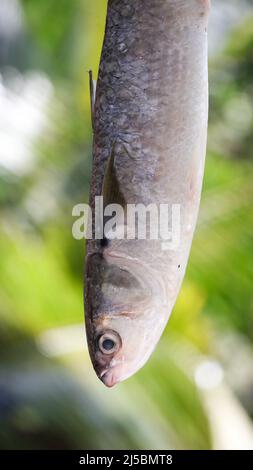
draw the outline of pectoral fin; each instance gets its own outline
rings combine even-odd
[[[95,106],[96,88],[96,82],[93,78],[92,70],[89,70],[89,84],[90,94],[90,98],[91,114],[92,128],[94,131],[94,110]]]
[[[114,142],[112,146],[111,154],[107,161],[103,182],[102,190],[102,194],[104,202],[104,207],[109,204],[120,204],[123,208],[126,206],[126,202],[124,196],[120,187],[120,183],[117,176],[117,171],[115,163],[117,156],[115,152],[116,148],[116,142]]]

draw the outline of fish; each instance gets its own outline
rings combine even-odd
[[[160,239],[110,238],[106,235],[103,223],[101,237],[93,237],[87,241],[85,264],[85,285],[84,294],[86,334],[90,357],[97,376],[109,388],[135,374],[148,360],[160,339],[175,304],[185,273],[199,210],[206,153],[208,118],[208,22],[210,7],[210,0],[108,0],[106,24],[93,109],[93,154],[90,199],[89,203],[92,210],[92,235],[95,233],[94,211],[97,197],[103,197],[103,210],[109,204],[120,204],[125,215],[128,206],[141,204],[147,207],[151,204],[180,207],[180,241],[174,249],[164,249]],[[120,222],[125,227],[127,223],[121,216]]]

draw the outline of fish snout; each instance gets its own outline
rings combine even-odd
[[[119,380],[115,371],[113,367],[112,369],[106,370],[100,375],[100,379],[104,384],[105,385],[110,388],[117,384],[119,381]]]

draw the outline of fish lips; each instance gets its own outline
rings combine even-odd
[[[119,360],[117,365],[111,366],[111,362],[116,359],[114,359],[113,355],[107,358],[103,357],[102,361],[98,363],[98,362],[93,363],[93,366],[96,373],[98,377],[104,384],[105,385],[110,388],[112,387],[122,380],[121,378],[123,365],[121,364]]]
[[[104,384],[105,385],[110,388],[112,387],[119,382],[116,372],[113,367],[112,369],[107,369],[102,372],[99,377],[100,379]]]

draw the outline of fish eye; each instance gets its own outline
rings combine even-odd
[[[111,354],[119,350],[119,349],[121,345],[121,340],[119,336],[116,332],[111,331],[103,334],[98,338],[98,346],[100,350],[103,354]]]

